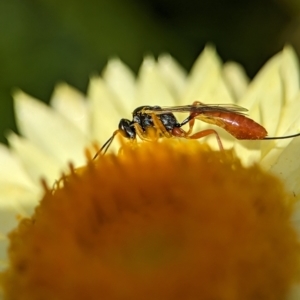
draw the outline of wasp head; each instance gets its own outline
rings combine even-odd
[[[135,129],[133,126],[133,122],[127,119],[121,119],[119,123],[118,129],[119,127],[119,132],[125,137],[130,139],[134,139],[136,138],[136,134]]]

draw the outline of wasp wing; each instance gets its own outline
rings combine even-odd
[[[159,114],[172,113],[182,113],[180,112],[187,113],[194,113],[217,112],[229,112],[238,114],[245,115],[248,110],[245,108],[235,104],[209,104],[197,103],[193,105],[173,106],[159,107],[155,107],[147,108],[142,112],[149,114],[153,113],[159,115]]]

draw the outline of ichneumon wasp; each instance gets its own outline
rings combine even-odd
[[[94,159],[100,154],[105,154],[113,141],[116,135],[120,134],[124,137],[130,140],[136,140],[137,135],[141,140],[148,141],[153,141],[153,137],[149,137],[148,130],[150,128],[154,129],[156,138],[165,137],[169,138],[173,137],[177,137],[189,139],[198,139],[213,134],[215,135],[220,149],[223,149],[221,140],[216,130],[212,129],[208,129],[193,133],[192,132],[194,125],[196,119],[221,127],[237,139],[242,140],[260,140],[283,139],[300,136],[300,133],[286,136],[272,137],[268,137],[266,129],[261,125],[246,116],[247,109],[234,104],[206,104],[196,101],[191,105],[163,107],[157,106],[141,106],[135,109],[132,113],[133,117],[131,121],[127,119],[121,119],[118,128],[95,155]],[[173,113],[189,113],[189,116],[181,122],[177,120]],[[189,128],[186,132],[182,127],[188,123]]]

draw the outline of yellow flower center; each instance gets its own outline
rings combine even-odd
[[[244,168],[231,152],[214,152],[197,143],[168,140],[161,143],[144,143],[135,149],[125,146],[120,155],[106,155],[88,163],[80,173],[72,171],[64,180],[63,187],[46,193],[32,218],[22,220],[19,226],[10,236],[11,243],[9,251],[10,267],[2,275],[2,282],[7,299],[198,299],[282,299],[293,282],[298,268],[298,254],[299,246],[296,235],[290,223],[292,206],[278,179],[261,171],[258,167]]]

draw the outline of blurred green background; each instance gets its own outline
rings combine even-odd
[[[188,70],[207,42],[215,44],[218,52],[224,61],[234,60],[243,64],[249,76],[253,77],[266,60],[282,49],[285,43],[292,43],[299,55],[300,51],[300,0],[187,0],[183,1],[169,0],[84,0],[0,0],[0,141],[5,142],[4,134],[7,129],[16,129],[13,117],[13,109],[11,93],[14,88],[18,87],[37,98],[47,102],[56,83],[61,81],[65,81],[85,92],[87,87],[89,76],[96,72],[100,72],[110,57],[118,56],[136,72],[145,54],[151,53],[156,56],[163,52],[169,52]]]

